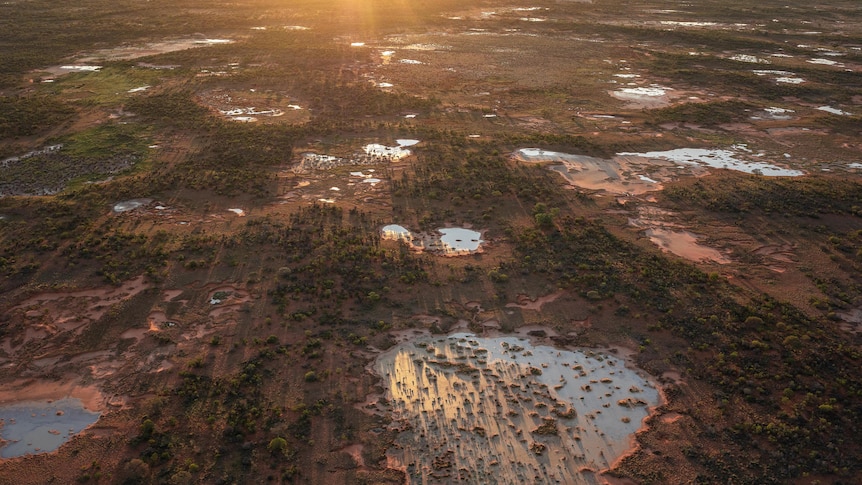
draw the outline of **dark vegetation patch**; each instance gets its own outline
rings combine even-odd
[[[663,196],[683,206],[695,205],[711,211],[735,213],[773,213],[787,215],[815,217],[825,214],[862,215],[862,183],[851,178],[827,177],[759,177],[739,175],[708,181],[696,180],[670,186],[663,192]]]
[[[2,177],[0,184],[0,196],[19,195],[40,195],[53,194],[62,190],[74,182],[97,181],[111,175],[116,175],[128,172],[138,163],[145,159],[146,140],[137,133],[134,125],[106,124],[93,129],[55,140],[56,149],[42,150],[31,156],[8,159],[0,163],[0,173]]]
[[[31,95],[33,96],[0,96],[0,134],[5,138],[14,138],[33,135],[43,132],[48,129],[71,119],[76,112],[74,108],[52,96]],[[4,152],[0,151],[0,156],[5,156]]]
[[[745,120],[750,117],[750,111],[757,108],[751,102],[733,100],[729,101],[698,103],[687,103],[665,108],[650,111],[650,121],[658,124],[669,122],[695,123],[707,126],[712,126]]]

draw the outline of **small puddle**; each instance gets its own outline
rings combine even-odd
[[[242,304],[252,301],[252,296],[248,291],[231,286],[221,286],[210,291],[208,298],[209,303],[212,308],[209,312],[209,316],[213,319],[217,319],[222,316],[231,314],[240,310]]]
[[[822,106],[817,108],[817,110],[825,112],[832,114],[843,116],[848,116],[852,115],[851,113],[846,111],[828,106]]]
[[[197,98],[201,103],[222,115],[225,119],[238,122],[256,122],[261,121],[294,124],[301,124],[310,120],[310,113],[300,105],[298,100],[284,94],[265,91],[260,92],[255,89],[244,90],[234,89],[216,89],[200,93]],[[230,65],[233,70],[240,69],[240,65]]]
[[[777,107],[768,107],[763,109],[761,113],[751,117],[751,119],[756,120],[766,119],[773,120],[789,120],[794,117],[790,114],[795,112],[794,110]]]
[[[609,91],[609,94],[613,97],[620,100],[630,102],[626,107],[628,109],[645,108],[655,108],[665,106],[670,103],[668,92],[671,88],[654,85],[647,87],[622,88],[614,91]]]
[[[820,65],[839,66],[843,66],[843,64],[839,62],[830,59],[820,58],[813,58],[805,62],[812,64]]]
[[[771,61],[753,55],[743,54],[737,54],[728,58],[734,60],[740,62],[760,64],[771,64]]]
[[[565,350],[534,344],[529,340],[516,337],[481,337],[468,333],[457,333],[446,337],[416,336],[379,355],[370,368],[384,380],[387,409],[401,433],[387,453],[389,465],[407,472],[407,483],[455,482],[480,483],[554,483],[595,484],[595,473],[610,467],[614,460],[631,448],[634,434],[660,399],[656,386],[641,373],[626,367],[623,359],[589,350]]]
[[[125,201],[117,202],[113,207],[113,212],[119,213],[128,212],[147,205],[151,203],[152,199],[143,198],[141,199],[133,199]]]
[[[31,401],[0,405],[0,436],[4,441],[0,451],[0,458],[12,458],[31,454],[44,453],[54,451],[73,436],[98,420],[100,413],[87,411],[80,400],[75,398],[66,398],[54,401]]]
[[[797,77],[783,77],[783,76],[775,79],[775,81],[779,83],[790,84],[801,84],[805,82],[805,79]]]
[[[779,70],[753,70],[752,72],[759,76],[773,76],[773,80],[778,83],[791,84],[800,84],[806,81],[805,80],[796,76],[796,74],[792,72]]]
[[[686,21],[659,21],[660,25],[676,26],[685,27],[705,27],[720,26],[721,24],[714,22],[687,21]]]

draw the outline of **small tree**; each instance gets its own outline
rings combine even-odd
[[[277,454],[278,453],[283,454],[287,454],[287,443],[285,439],[281,437],[276,437],[271,440],[266,448],[273,454]]]

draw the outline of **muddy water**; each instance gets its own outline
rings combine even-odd
[[[661,183],[639,172],[647,167],[646,163],[639,166],[615,159],[609,160],[581,155],[556,152],[533,148],[525,148],[515,152],[513,156],[516,160],[532,163],[560,163],[560,165],[552,165],[548,168],[560,174],[572,185],[591,190],[603,190],[616,194],[641,194],[651,191],[663,189]],[[648,167],[656,171],[657,167]]]
[[[693,261],[710,261],[722,264],[727,264],[732,261],[719,251],[715,249],[699,244],[697,236],[687,231],[677,231],[656,227],[646,229],[645,233],[650,240],[664,250]]]
[[[0,436],[5,442],[0,450],[0,458],[11,458],[31,454],[54,451],[73,436],[93,423],[99,418],[100,414],[86,410],[80,400],[71,398],[54,401],[34,401],[0,405]]]
[[[659,394],[655,386],[637,372],[627,368],[621,359],[587,350],[570,351],[534,345],[528,340],[516,337],[479,338],[467,332],[443,337],[418,336],[381,354],[371,366],[383,379],[390,412],[402,431],[387,454],[390,465],[405,470],[409,483],[560,483],[583,484],[596,483],[595,472],[608,468],[614,460],[631,447],[632,438],[651,408],[659,403]]]

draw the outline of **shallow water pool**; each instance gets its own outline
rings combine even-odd
[[[66,398],[50,402],[44,401],[32,401],[0,405],[0,436],[6,442],[0,449],[0,458],[12,458],[25,455],[54,451],[73,436],[97,421],[101,414],[84,409],[82,402],[74,398]]]
[[[563,350],[515,337],[481,337],[468,333],[458,333],[443,337],[420,336],[391,348],[376,359],[371,368],[383,379],[390,414],[402,431],[387,453],[388,458],[406,471],[408,483],[425,483],[425,478],[433,474],[439,478],[459,478],[459,483],[594,483],[594,473],[609,467],[613,461],[632,446],[631,439],[652,407],[659,403],[659,391],[643,374],[628,368],[621,358],[588,350]]]

